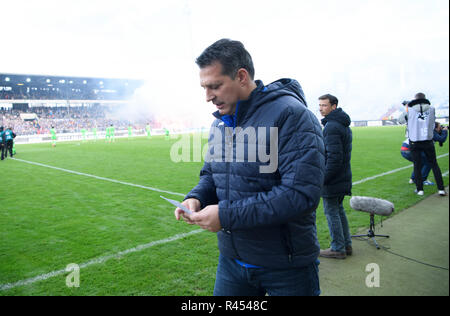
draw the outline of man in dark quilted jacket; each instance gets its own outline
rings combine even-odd
[[[324,210],[328,223],[331,239],[331,247],[325,250],[321,250],[320,256],[330,258],[343,259],[352,254],[352,245],[348,222],[343,204],[344,196],[351,195],[352,181],[351,162],[352,140],[352,132],[349,126],[351,122],[350,117],[340,108],[338,108],[338,100],[334,95],[327,94],[319,98],[319,109],[323,117],[322,122],[324,128],[323,133],[326,152],[326,168],[324,184],[322,193]]]
[[[307,107],[302,89],[297,81],[290,79],[282,79],[266,86],[259,80],[254,80],[255,73],[252,58],[241,42],[223,39],[209,46],[195,61],[200,68],[200,83],[206,93],[206,101],[214,104],[216,109],[208,143],[209,151],[200,174],[200,181],[185,198],[183,204],[194,213],[187,214],[177,207],[175,214],[177,219],[183,218],[189,223],[217,233],[220,254],[215,283],[214,294],[219,296],[290,295],[320,295],[317,257],[320,249],[317,238],[315,212],[320,200],[320,194],[324,177],[324,147],[320,125],[317,119]]]

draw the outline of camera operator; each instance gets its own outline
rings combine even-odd
[[[448,126],[442,126],[439,122],[435,122],[435,128],[433,132],[433,142],[438,142],[440,147],[442,147],[444,142],[446,141],[448,133]],[[422,169],[422,173],[425,168],[426,168],[426,170],[423,176],[424,182],[424,184],[434,185],[435,184],[427,180],[429,174],[431,170],[431,168],[425,158],[424,168],[423,167]]]
[[[421,196],[424,196],[423,185],[423,179],[421,173],[422,164],[421,153],[425,153],[426,157],[432,168],[433,172],[439,191],[439,195],[446,196],[444,184],[440,167],[437,162],[435,149],[433,139],[435,128],[435,110],[430,101],[425,98],[425,94],[421,93],[417,93],[415,96],[415,100],[409,102],[406,108],[407,116],[407,127],[411,156],[414,164],[414,168],[416,188],[416,193]]]
[[[442,126],[439,122],[435,122],[435,126],[433,138],[433,141],[438,142],[439,142],[439,146],[442,147],[444,142],[446,141],[448,134],[448,126]]]

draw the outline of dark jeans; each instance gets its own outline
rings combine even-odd
[[[445,190],[443,182],[442,174],[437,162],[435,149],[433,141],[428,141],[414,142],[410,141],[410,147],[411,155],[414,165],[415,180],[417,191],[423,191],[423,180],[422,175],[420,171],[422,166],[421,152],[425,153],[427,159],[433,171],[434,176],[439,190]]]
[[[240,265],[233,259],[220,255],[216,274],[216,278],[214,290],[214,296],[264,296],[266,293],[271,296],[316,296],[320,295],[318,260],[313,263],[301,268],[283,269],[253,268],[246,268]]]
[[[13,140],[8,140],[3,144],[1,152],[1,158],[2,160],[7,157],[7,156],[8,150],[11,158],[13,156],[12,149],[13,144]]]
[[[425,153],[422,152],[421,156],[422,160],[422,167],[421,172],[423,181],[427,180],[430,170],[431,172],[431,167],[426,157]],[[411,152],[409,152],[401,151],[401,155],[406,159],[409,161],[413,162],[411,155]],[[415,180],[415,172],[413,171],[411,175],[411,179],[414,180]]]
[[[346,215],[343,205],[344,196],[338,196],[336,197],[323,197],[323,203],[324,211],[328,224],[330,233],[331,241],[331,250],[339,252],[346,252],[345,248],[351,246],[352,244],[348,221]]]

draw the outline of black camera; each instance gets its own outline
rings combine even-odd
[[[439,136],[440,135],[442,134],[442,130],[448,130],[448,125],[443,125],[441,124],[440,126],[441,128],[439,132]],[[439,146],[442,147],[443,147],[443,142],[439,142]]]

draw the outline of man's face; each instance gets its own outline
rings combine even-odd
[[[212,102],[219,111],[220,115],[230,115],[234,114],[241,90],[241,87],[237,78],[233,80],[228,76],[222,74],[222,66],[218,61],[209,66],[200,69],[200,84],[205,89],[207,102]]]
[[[336,105],[331,105],[330,101],[327,99],[323,100],[319,100],[319,108],[321,115],[325,117],[331,112],[336,109]]]

